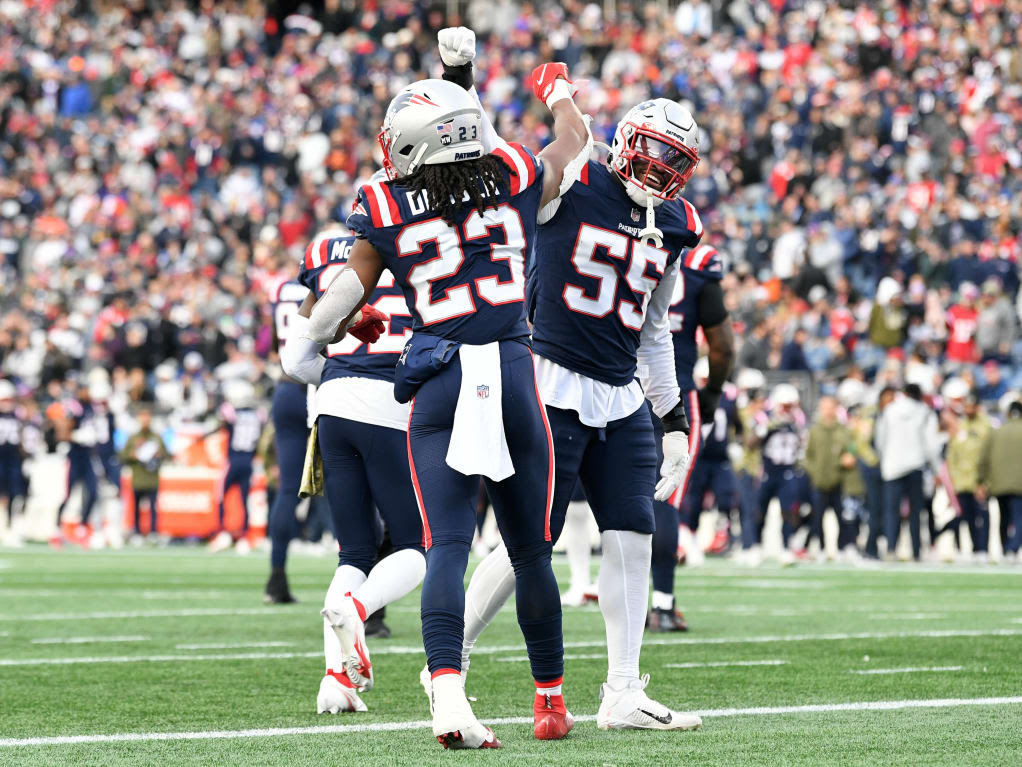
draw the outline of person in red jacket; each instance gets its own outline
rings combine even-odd
[[[969,282],[963,282],[959,290],[959,302],[949,308],[946,319],[949,330],[946,351],[948,360],[960,363],[973,363],[979,360],[975,340],[978,317],[978,313],[975,304],[979,292],[977,287]]]

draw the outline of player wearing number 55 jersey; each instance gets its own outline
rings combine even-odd
[[[318,713],[367,710],[355,691],[369,689],[373,683],[372,667],[365,641],[365,617],[394,600],[403,596],[420,583],[426,567],[422,552],[422,529],[407,461],[406,436],[409,407],[394,401],[394,370],[409,331],[410,319],[405,302],[390,273],[384,271],[363,314],[390,318],[367,335],[356,328],[339,342],[324,347],[325,358],[316,356],[321,349],[300,338],[286,348],[282,360],[286,372],[318,386],[316,404],[318,437],[333,531],[339,545],[339,563],[323,603],[325,669],[316,703]],[[308,246],[298,279],[311,293],[294,323],[300,331],[306,330],[311,309],[345,267],[356,237],[321,234]],[[377,548],[376,506],[388,527],[395,552],[376,564]]]
[[[411,401],[407,448],[423,527],[427,566],[422,595],[422,631],[432,683],[433,732],[446,747],[494,747],[500,743],[473,715],[460,679],[464,605],[463,579],[474,531],[478,476],[483,475],[518,577],[518,614],[538,690],[534,730],[539,738],[562,738],[572,726],[561,696],[563,661],[559,598],[551,564],[549,517],[553,465],[549,431],[536,388],[524,312],[524,260],[532,246],[538,210],[557,195],[564,170],[583,148],[589,132],[571,97],[564,65],[546,65],[534,71],[530,85],[554,112],[556,138],[538,158],[519,146],[486,155],[480,140],[481,108],[460,86],[443,80],[425,80],[404,88],[391,102],[380,137],[391,182],[365,184],[347,224],[359,237],[349,256],[349,268],[338,275],[310,314],[310,339],[330,341],[374,289],[386,268],[403,291],[412,317],[413,336],[405,346],[397,370],[395,397]]]
[[[644,694],[647,679],[639,676],[639,657],[645,618],[654,517],[653,497],[666,498],[678,485],[684,472],[688,426],[675,375],[668,311],[684,251],[697,245],[703,230],[694,207],[678,195],[697,164],[697,126],[688,110],[664,98],[638,104],[620,122],[609,166],[591,160],[570,190],[543,212],[529,288],[537,378],[552,429],[556,459],[556,479],[551,520],[552,536],[559,537],[576,480],[580,480],[601,532],[603,556],[599,581],[599,602],[606,625],[609,665],[597,721],[599,728],[694,729],[702,724],[697,716],[674,712]],[[497,549],[478,568],[468,593],[480,597],[479,605],[471,600],[467,615],[491,617],[509,594],[499,576],[510,568],[503,550]],[[670,458],[657,485],[657,453],[650,407],[668,433],[663,442]],[[486,624],[470,620],[465,652]],[[589,544],[585,531],[567,530],[566,535]]]

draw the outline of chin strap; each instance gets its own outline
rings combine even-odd
[[[659,248],[663,248],[663,232],[655,226],[655,207],[652,198],[647,195],[646,210],[646,227],[639,232],[638,236],[641,241],[648,246]]]

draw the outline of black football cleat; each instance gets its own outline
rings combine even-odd
[[[271,575],[266,585],[265,589],[264,602],[268,604],[283,604],[294,603],[298,601],[290,592],[286,573],[283,568],[276,568],[271,571]]]
[[[367,617],[365,624],[365,636],[381,639],[388,639],[391,635],[390,629],[383,620],[385,616],[385,609],[381,609]]]
[[[646,629],[652,633],[669,632],[685,632],[689,630],[688,625],[681,611],[673,608],[673,602],[671,609],[654,608],[649,611],[647,619]]]

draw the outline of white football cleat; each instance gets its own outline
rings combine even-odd
[[[207,549],[212,553],[217,553],[229,549],[233,544],[233,537],[226,531],[220,531],[210,542]]]
[[[365,638],[365,628],[364,623],[359,615],[353,599],[350,595],[346,595],[335,608],[324,608],[321,613],[331,625],[341,645],[344,670],[348,677],[360,692],[372,689],[374,682],[372,666]]]
[[[322,679],[317,697],[317,714],[329,713],[336,714],[344,711],[359,712],[367,712],[367,708],[350,681],[344,674],[328,672]]]
[[[234,548],[235,553],[242,556],[248,555],[251,551],[252,547],[249,541],[246,537],[242,537],[235,543]]]
[[[474,714],[464,692],[463,681],[459,675],[451,674],[443,674],[431,680],[431,709],[433,713],[433,734],[445,749],[465,749],[498,748],[502,745],[489,728],[480,723]]]
[[[649,698],[644,691],[649,681],[649,675],[645,674],[639,679],[633,680],[624,690],[616,691],[604,684],[601,689],[601,703],[597,716],[597,724],[600,730],[617,729],[697,730],[702,726],[701,718],[697,715],[672,711],[660,703]]]

